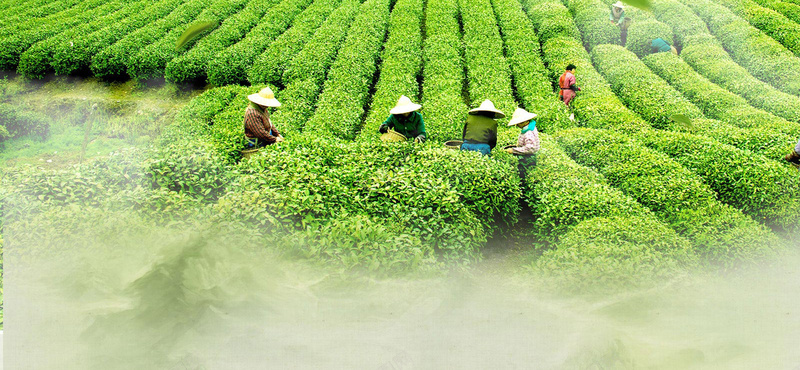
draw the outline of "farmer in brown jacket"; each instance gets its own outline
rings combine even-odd
[[[247,96],[251,103],[245,110],[244,127],[249,147],[261,147],[284,141],[284,139],[273,123],[271,122],[268,107],[280,107],[281,105],[275,97],[273,92],[268,86],[257,93]]]

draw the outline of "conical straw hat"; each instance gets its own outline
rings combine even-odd
[[[399,99],[395,107],[390,110],[390,114],[402,114],[419,110],[421,107],[421,105],[413,103],[409,98],[404,95],[402,95]]]
[[[470,109],[469,113],[473,113],[482,111],[487,112],[491,112],[495,113],[495,119],[505,118],[505,114],[497,109],[491,101],[487,99],[483,101],[479,107],[471,110]]]
[[[280,107],[281,103],[276,99],[273,92],[269,87],[265,87],[257,93],[255,94],[248,95],[248,99],[254,103],[262,106],[273,107]]]
[[[537,114],[528,112],[524,109],[518,107],[514,112],[508,126],[514,126],[521,123],[532,120],[533,118],[537,117]]]
[[[620,1],[618,1],[612,5],[612,6],[616,7],[625,9],[624,8],[624,4]]]

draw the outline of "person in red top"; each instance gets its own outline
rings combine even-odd
[[[245,135],[247,139],[249,147],[261,147],[284,141],[284,139],[273,123],[271,122],[268,107],[280,107],[281,105],[275,97],[273,92],[268,86],[257,93],[249,95],[248,98],[251,102],[245,111],[244,123]]]
[[[576,92],[582,90],[576,86],[576,80],[574,74],[576,67],[574,64],[569,64],[566,68],[565,72],[560,76],[559,81],[560,90],[559,93],[561,99],[568,107],[572,99],[576,96]],[[570,119],[574,121],[574,113],[570,115]]]

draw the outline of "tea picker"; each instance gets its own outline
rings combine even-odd
[[[799,140],[794,149],[788,154],[784,157],[784,159],[794,166],[800,170],[800,140]]]
[[[618,26],[621,26],[625,18],[624,5],[621,1],[618,1],[611,6],[611,13],[609,18],[611,22]]]
[[[422,106],[414,103],[407,97],[402,95],[399,99],[395,107],[391,109],[389,117],[383,122],[379,128],[379,133],[384,134],[380,137],[384,141],[403,141],[407,138],[414,138],[415,142],[421,143],[425,142],[427,134],[425,128],[423,117],[418,111]]]
[[[491,101],[487,99],[481,103],[479,107],[469,111],[467,117],[462,134],[462,138],[463,142],[460,147],[460,150],[471,151],[476,151],[487,156],[496,145],[497,141],[497,119],[506,117],[504,113],[497,109]]]
[[[247,147],[252,149],[250,151],[257,151],[258,148],[284,141],[284,139],[271,120],[268,108],[276,108],[282,106],[275,97],[273,91],[268,87],[262,88],[262,90],[255,94],[248,95],[248,99],[252,103],[245,109],[244,125]]]
[[[567,66],[564,73],[560,77],[558,82],[560,88],[559,95],[561,100],[569,107],[570,102],[576,95],[577,91],[581,90],[576,84],[576,79],[574,75],[576,67],[575,65],[570,63]],[[570,113],[570,120],[574,120],[574,113]]]
[[[671,52],[676,55],[678,55],[677,49],[676,49],[667,42],[661,38],[657,38],[651,41],[651,48],[654,53],[659,52]]]

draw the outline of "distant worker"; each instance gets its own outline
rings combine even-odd
[[[507,148],[506,150],[509,154],[529,156],[537,153],[540,148],[540,144],[538,132],[536,128],[536,121],[532,120],[538,116],[534,113],[531,113],[521,108],[517,108],[513,114],[508,126],[516,126],[522,130],[517,143],[516,147]]]
[[[651,41],[651,46],[653,53],[662,52],[671,52],[676,55],[678,55],[677,49],[676,49],[667,42],[661,38],[657,38]]]
[[[618,26],[622,24],[624,17],[625,19],[624,4],[620,1],[618,1],[611,6],[611,13],[609,18],[611,22]]]
[[[622,22],[619,27],[620,27],[621,45],[625,46],[627,38],[628,30],[632,21],[633,20],[629,17],[624,17],[623,21]]]
[[[390,115],[379,128],[379,133],[385,133],[392,129],[408,138],[414,138],[414,142],[424,143],[427,137],[423,118],[421,114],[417,112],[422,106],[414,103],[407,97],[402,95],[399,99],[395,107],[390,110]]]
[[[786,155],[784,159],[794,166],[800,169],[800,142],[799,140],[795,147],[790,153]]]
[[[463,143],[459,149],[469,151],[476,151],[487,156],[496,145],[497,141],[497,123],[496,119],[505,118],[504,113],[498,110],[491,101],[487,99],[477,108],[470,110],[463,129],[462,137]]]
[[[569,107],[571,100],[576,96],[576,92],[581,90],[576,84],[576,79],[574,75],[576,67],[574,64],[569,64],[566,68],[565,72],[560,76],[559,81],[560,90],[559,93],[561,100]],[[571,113],[570,120],[574,120],[574,113]]]
[[[284,141],[284,139],[273,123],[271,122],[268,107],[280,107],[281,105],[275,98],[273,91],[269,87],[265,87],[256,94],[247,95],[251,103],[246,109],[244,121],[245,135],[248,142],[248,147],[262,147]]]

